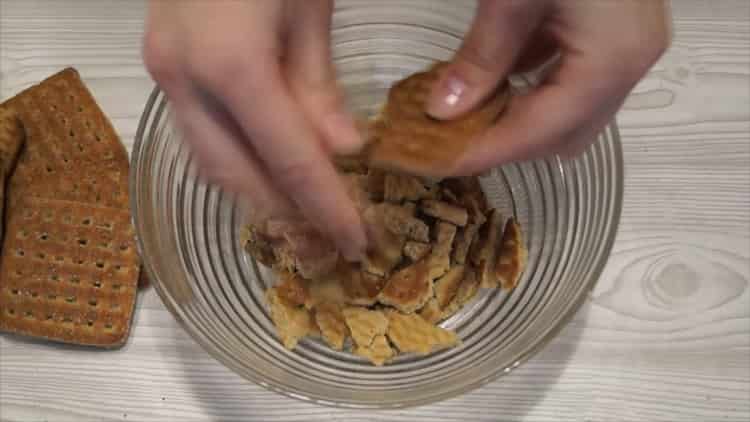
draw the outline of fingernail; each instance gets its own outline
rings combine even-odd
[[[348,155],[357,153],[362,148],[364,141],[357,128],[352,117],[346,113],[338,112],[327,117],[324,123],[324,128],[329,145],[335,154]]]
[[[450,75],[443,79],[433,91],[428,104],[427,113],[436,118],[447,118],[452,116],[455,112],[456,107],[465,96],[469,86],[461,79],[454,75]]]

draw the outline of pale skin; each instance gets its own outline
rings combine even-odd
[[[329,237],[348,260],[358,260],[367,248],[367,238],[359,216],[331,162],[331,156],[359,151],[364,141],[342,103],[331,60],[330,39],[332,0],[239,0],[151,0],[149,8],[143,54],[147,68],[171,101],[177,122],[205,174],[214,181],[250,199],[257,215],[295,217],[299,213]],[[559,58],[540,86],[527,95],[514,98],[505,117],[474,141],[453,171],[457,174],[473,174],[504,163],[558,154],[567,157],[580,153],[615,114],[631,90],[669,46],[671,32],[668,6],[661,0],[479,0],[479,12],[459,51],[434,87],[426,112],[439,119],[451,119],[471,110],[515,70],[532,68],[557,54]]]

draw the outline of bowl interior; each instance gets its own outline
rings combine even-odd
[[[515,215],[521,223],[529,251],[529,265],[516,289],[510,292],[486,291],[442,325],[457,331],[463,345],[424,357],[405,355],[380,368],[346,352],[337,352],[314,340],[305,340],[293,351],[286,351],[277,339],[264,302],[263,290],[273,282],[273,276],[243,252],[239,234],[248,212],[237,199],[218,188],[200,181],[190,154],[171,125],[169,104],[161,91],[155,90],[144,113],[134,146],[131,194],[135,222],[145,266],[166,306],[198,342],[217,359],[247,379],[290,396],[330,405],[360,407],[400,407],[426,403],[463,393],[509,371],[538,350],[574,313],[599,275],[613,241],[620,210],[622,191],[621,149],[614,124],[610,125],[585,155],[573,161],[549,160],[505,165],[482,175],[482,185],[491,203],[507,216]],[[397,1],[370,2],[354,1],[337,3],[333,27],[334,58],[350,107],[358,114],[373,114],[383,102],[391,83],[438,60],[450,58],[472,18],[473,2]]]

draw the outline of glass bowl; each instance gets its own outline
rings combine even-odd
[[[533,355],[560,330],[580,306],[598,278],[613,243],[621,207],[623,172],[621,145],[614,123],[607,128],[581,158],[570,161],[556,159],[506,165],[482,175],[482,184],[491,203],[502,210],[505,216],[515,215],[523,227],[529,251],[528,266],[518,286],[512,291],[486,291],[442,325],[457,331],[463,345],[422,357],[405,355],[380,368],[352,354],[335,351],[315,340],[303,340],[294,351],[286,351],[278,340],[265,305],[263,290],[273,282],[270,272],[258,265],[244,251],[238,234],[248,214],[233,196],[199,179],[190,154],[171,125],[169,104],[158,87],[149,99],[138,130],[132,156],[131,193],[134,220],[145,268],[162,300],[188,333],[218,360],[248,380],[289,396],[328,405],[371,408],[393,408],[429,403],[464,393],[505,374]],[[339,1],[333,19],[334,58],[350,107],[358,114],[375,114],[391,83],[438,60],[448,59],[456,49],[475,12],[473,2],[438,2],[431,0]]]

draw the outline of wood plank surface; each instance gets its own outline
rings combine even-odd
[[[266,421],[578,421],[750,421],[750,92],[750,3],[743,1],[674,0],[675,38],[671,50],[632,94],[619,116],[626,163],[625,202],[616,245],[599,284],[577,316],[543,352],[508,376],[467,395],[433,405],[408,410],[368,413],[319,407],[283,397],[242,380],[208,356],[177,324],[151,289],[140,297],[132,338],[124,349],[113,352],[98,352],[0,336],[0,421],[90,421],[113,420],[156,421],[241,420]],[[145,100],[153,85],[143,67],[139,53],[144,7],[143,1],[49,0],[0,0],[0,98],[4,99],[66,65],[77,66],[126,143],[131,146]]]

